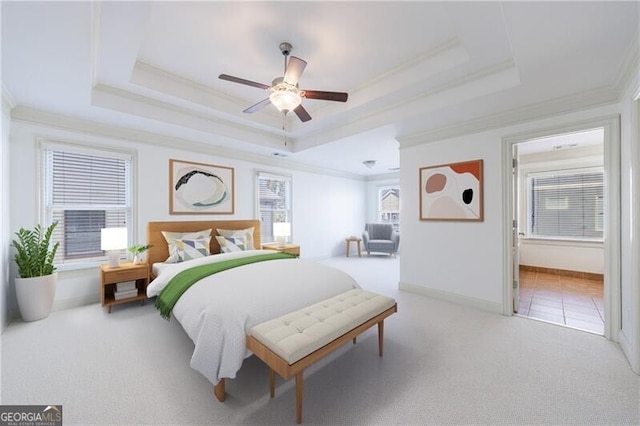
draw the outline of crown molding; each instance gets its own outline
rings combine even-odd
[[[159,92],[168,94],[188,100],[202,105],[208,107],[214,107],[216,98],[223,98],[232,102],[240,106],[241,104],[237,99],[203,84],[196,82],[192,80],[169,72],[159,68],[140,61],[136,61],[131,77],[131,83],[150,88]],[[186,89],[190,92],[195,92],[206,96],[193,99],[193,96],[188,96],[176,89]],[[177,88],[170,92],[165,91],[168,85]],[[207,102],[207,98],[211,99]]]
[[[458,38],[453,38],[421,54],[350,90],[348,111],[388,94],[390,85],[394,92],[426,80],[433,75],[444,72],[469,61],[471,57]],[[131,83],[217,111],[232,110],[242,111],[250,101],[233,97],[211,87],[142,62],[137,61],[131,75]],[[281,128],[282,115],[272,110],[267,110],[258,115],[254,115],[249,125],[260,124],[274,130]],[[311,110],[316,120],[328,119],[332,116],[341,114],[340,106],[327,103]],[[294,119],[289,123],[291,132],[304,131],[303,125]],[[385,84],[384,90],[380,87]]]
[[[142,117],[191,129],[242,141],[267,148],[282,149],[282,136],[274,131],[264,131],[239,124],[229,120],[225,120],[200,112],[137,94],[124,90],[105,85],[97,85],[91,90],[91,105],[109,109],[136,116]]]
[[[244,151],[236,150],[187,139],[158,134],[150,132],[79,119],[26,107],[18,106],[11,110],[11,119],[30,124],[46,126],[54,128],[122,141],[133,141],[147,145],[163,147],[173,149],[177,147],[192,152],[218,156],[272,167],[338,177],[362,181],[366,180],[365,176],[340,171],[328,168],[305,164],[289,160]]]
[[[239,111],[234,120],[244,120],[241,113],[251,101],[239,99],[205,85],[142,62],[136,60],[131,76],[130,82],[139,86],[204,107],[210,111],[215,111],[221,114],[226,110]],[[273,131],[278,130],[282,125],[282,115],[274,110],[267,109],[263,114],[254,115],[249,125],[261,125]]]
[[[520,84],[519,74],[512,59],[485,68],[435,87],[416,93],[408,99],[397,99],[391,102],[381,102],[377,108],[351,114],[340,120],[328,131],[309,133],[299,136],[296,147],[298,151],[311,148],[334,140],[354,135],[360,132],[368,130],[372,124],[376,127],[393,124],[396,119],[419,115],[432,110],[441,108],[516,86]]]
[[[411,88],[412,93],[415,86],[422,82],[428,81],[430,77],[447,71],[469,62],[471,58],[469,52],[457,38],[453,38],[401,64],[350,90],[350,104],[352,108],[356,108],[373,100],[383,97],[389,93],[395,93],[404,89]]]
[[[99,61],[100,43],[100,28],[101,4],[98,0],[91,3],[91,27],[90,50],[90,76],[91,86],[94,87],[97,83],[97,73]]]
[[[8,109],[6,110],[12,110],[15,106],[16,108],[16,104],[13,98],[8,90],[5,86],[3,82],[1,87],[3,107],[4,110],[4,105],[5,103]]]
[[[394,172],[386,173],[387,174],[371,175],[367,176],[366,179],[367,182],[373,182],[400,178],[400,174],[399,170]]]
[[[613,85],[617,90],[619,94],[619,101],[624,96],[627,86],[633,83],[640,73],[640,30],[636,30],[636,35],[627,48],[627,52],[625,56],[625,59]]]
[[[590,108],[594,108],[618,103],[618,91],[610,86],[559,98],[510,110],[506,112],[499,113],[477,119],[406,136],[397,137],[401,149],[461,136],[543,119],[563,114],[567,114]]]

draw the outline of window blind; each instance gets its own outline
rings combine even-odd
[[[604,227],[604,179],[603,170],[584,172],[571,172],[533,176],[529,176],[530,198],[530,234],[535,237],[541,237],[586,240],[602,240]]]
[[[287,222],[291,223],[291,182],[292,180],[290,176],[274,174],[262,172],[258,172],[257,176],[258,208],[258,212],[261,222],[261,242],[272,242],[276,240],[273,233],[273,223],[283,222]]]
[[[130,176],[131,158],[120,155],[111,155],[107,152],[88,153],[58,148],[51,149],[45,148],[43,152],[44,166],[44,204],[47,223],[58,222],[51,240],[61,242],[54,263],[60,264],[81,260],[95,260],[104,258],[104,253],[100,248],[100,232],[103,227],[127,227],[131,223],[130,192]]]

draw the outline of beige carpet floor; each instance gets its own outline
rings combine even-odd
[[[640,377],[632,372],[618,345],[596,335],[518,317],[505,317],[398,291],[398,259],[386,256],[332,258],[324,261],[349,272],[366,288],[396,297],[400,311],[386,321],[385,357],[378,358],[375,328],[361,337],[356,345],[349,345],[307,372],[304,393],[304,424],[352,425],[361,424],[640,424]],[[131,304],[114,307],[112,315],[96,304],[52,313],[47,319],[31,323],[13,322],[2,335],[1,404],[63,404],[64,425],[113,424],[221,424],[295,424],[294,383],[279,380],[275,398],[269,399],[267,369],[253,357],[246,360],[236,379],[227,381],[228,400],[221,404],[213,397],[211,384],[188,366],[193,345],[176,321],[166,322],[149,302],[146,306]]]

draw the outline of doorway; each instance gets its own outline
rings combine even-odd
[[[518,143],[514,148],[517,181],[515,198],[518,226],[518,264],[519,284],[518,299],[514,301],[514,313],[524,316],[597,333],[604,334],[604,251],[603,247],[604,221],[604,128],[597,128],[579,132],[560,134]]]
[[[619,300],[619,291],[610,285],[613,276],[620,273],[614,253],[619,245],[619,197],[613,189],[619,188],[619,166],[612,159],[617,157],[617,121],[612,119],[568,128],[505,139],[505,160],[512,162],[507,185],[508,202],[505,211],[510,232],[506,233],[510,250],[507,256],[506,274],[511,285],[505,287],[505,314],[524,316],[608,336],[620,312],[613,300]]]

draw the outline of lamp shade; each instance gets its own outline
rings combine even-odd
[[[289,223],[284,222],[280,223],[274,223],[273,226],[273,232],[275,237],[286,237],[290,236],[291,232],[291,224]]]
[[[300,95],[294,91],[284,90],[280,90],[278,91],[272,92],[269,98],[271,102],[278,110],[282,112],[286,112],[294,110],[297,106],[301,104],[302,100]]]
[[[127,248],[127,228],[102,228],[101,231],[101,250],[108,251],[117,250],[121,250]]]

